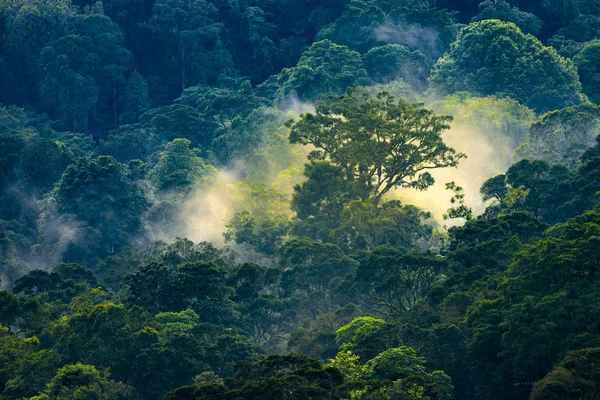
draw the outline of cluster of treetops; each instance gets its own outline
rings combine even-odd
[[[593,103],[600,101],[600,2],[583,0],[161,0],[0,0],[0,272],[4,287],[0,292],[0,399],[166,399],[171,400],[232,399],[573,400],[596,399],[600,390],[600,209],[596,195],[600,188],[600,108]],[[465,218],[465,225],[441,230],[427,211],[389,198],[397,187],[427,190],[433,183],[430,169],[457,166],[465,156],[444,143],[443,132],[462,124],[482,132],[513,165],[480,187],[487,211],[474,217],[459,182],[448,183],[454,205],[445,216]],[[183,239],[156,241],[183,226],[182,208],[193,195],[216,184],[218,171],[235,168],[242,179],[230,188],[241,207],[227,224],[225,248]]]

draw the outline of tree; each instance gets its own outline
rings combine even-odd
[[[210,180],[216,173],[215,168],[210,165],[205,163],[198,155],[198,150],[190,148],[191,142],[186,139],[179,138],[174,140],[167,144],[156,165],[150,173],[150,175],[156,186],[158,192],[165,192],[172,191],[184,193],[188,192],[193,185]]]
[[[344,173],[342,168],[327,161],[313,161],[304,167],[304,175],[307,179],[304,183],[295,186],[291,204],[291,208],[302,222],[295,224],[294,230],[309,236],[327,241],[331,230],[339,226],[341,213],[346,205],[352,200],[358,198],[362,188],[358,185],[344,179]]]
[[[536,36],[539,34],[542,28],[542,21],[535,15],[527,12],[521,11],[518,7],[512,6],[505,0],[487,0],[480,3],[478,14],[470,21],[476,22],[484,20],[495,19],[507,22],[511,22],[518,26],[525,34],[530,34]]]
[[[192,107],[181,104],[173,104],[152,109],[143,114],[140,118],[140,123],[145,129],[150,129],[158,135],[160,139],[167,141],[183,138],[191,141],[194,146],[199,146],[203,149],[208,149],[213,139],[211,129],[205,129],[204,122],[200,113]]]
[[[58,356],[53,350],[43,349],[37,337],[21,338],[17,335],[10,333],[8,327],[0,326],[0,386],[2,390],[2,396],[6,398],[19,399],[28,398],[35,395],[44,389],[45,385],[52,377],[58,366]]]
[[[428,62],[434,61],[442,55],[450,43],[456,37],[456,25],[455,16],[446,9],[431,7],[427,1],[414,0],[404,1],[377,1],[353,0],[347,2],[346,9],[333,23],[324,27],[317,36],[316,40],[328,39],[338,44],[347,46],[364,54],[374,47],[389,44],[406,46],[412,51],[418,51],[427,57]]]
[[[472,271],[473,276],[468,279],[476,279],[477,267],[482,267],[489,270],[506,269],[514,256],[524,245],[534,242],[539,239],[544,231],[548,228],[547,224],[527,212],[512,212],[506,214],[488,218],[479,218],[468,221],[464,226],[450,228],[449,233],[451,238],[448,257],[451,264],[458,264],[454,267],[459,271]]]
[[[355,266],[356,262],[343,254],[340,248],[333,244],[326,244],[306,238],[288,240],[280,249],[280,265],[285,268],[281,280],[281,286],[287,297],[294,299],[298,307],[298,314],[314,319],[321,314],[335,310],[336,306],[340,306],[349,297],[349,293],[342,293],[341,286],[344,278]]]
[[[290,226],[286,218],[264,218],[257,220],[247,210],[240,213],[236,213],[226,226],[227,230],[224,234],[224,237],[227,242],[232,241],[240,245],[248,245],[258,252],[271,256],[276,255]]]
[[[417,356],[415,349],[404,346],[389,349],[379,354],[374,358],[368,361],[366,365],[366,373],[368,377],[391,380],[395,380],[409,377],[416,375],[425,373],[425,358]]]
[[[70,54],[89,55],[93,54],[90,48],[89,38],[85,38],[75,35],[70,35],[62,38],[55,42],[52,47],[47,47],[41,52],[39,61],[42,77],[40,84],[40,94],[46,107],[53,117],[61,121],[67,129],[87,132],[89,114],[98,101],[98,88],[92,76],[83,73],[71,67],[69,58]],[[95,64],[94,60],[84,60],[83,64]]]
[[[43,48],[71,31],[75,13],[70,0],[59,0],[52,2],[39,0],[28,2],[2,2],[2,20],[0,24],[3,36],[3,42],[2,51],[4,60],[10,67],[11,74],[2,74],[2,78],[10,81],[10,76],[13,75],[17,85],[17,92],[8,95],[23,95],[22,100],[29,101],[35,98],[35,93],[39,82],[40,74],[37,58]]]
[[[407,46],[396,44],[375,47],[370,50],[363,56],[364,64],[370,78],[377,82],[386,83],[397,79],[401,79],[409,84],[416,90],[422,90],[426,88],[430,65],[425,56],[419,50],[411,51]]]
[[[97,284],[93,272],[89,269],[73,263],[69,264],[63,263],[57,266],[49,273],[42,270],[34,270],[16,280],[13,290],[14,293],[22,293],[28,296],[32,297],[45,292],[51,301],[60,301],[67,302],[77,295],[81,294]]]
[[[167,394],[165,400],[175,400],[183,398],[193,400],[223,400],[227,399],[240,400],[254,398],[268,400],[282,399],[287,400],[300,400],[304,399],[323,400],[337,398],[336,393],[344,381],[338,369],[323,365],[318,361],[299,354],[281,355],[272,355],[258,362],[241,362],[236,364],[233,377],[227,381],[227,386],[220,383],[210,383],[194,386],[187,386],[174,390]]]
[[[400,246],[408,248],[416,246],[418,240],[427,237],[431,234],[431,228],[423,223],[425,219],[430,218],[430,214],[412,205],[404,205],[397,201],[388,201],[377,209],[372,203],[354,200],[340,213],[340,226],[330,233],[329,239],[344,248],[371,250],[376,247],[382,245]]]
[[[496,200],[501,206],[505,206],[504,205],[505,198],[508,192],[509,188],[506,182],[506,177],[503,173],[491,178],[484,182],[480,189],[480,193],[482,196],[483,201]]]
[[[366,186],[366,191],[358,195],[363,200],[371,200],[377,205],[385,194],[396,187],[408,187],[424,190],[434,183],[433,177],[426,170],[455,166],[465,155],[457,152],[443,142],[442,133],[449,128],[451,117],[439,116],[417,104],[410,104],[384,93],[379,94],[376,99],[371,99],[364,93],[349,90],[347,94],[330,98],[317,104],[316,114],[304,114],[299,121],[291,124],[290,142],[314,146],[317,150],[312,153],[312,159],[328,159],[332,164],[341,168],[346,181]]]
[[[305,51],[295,67],[284,69],[277,77],[278,90],[275,96],[281,101],[285,100],[289,95],[296,95],[301,101],[313,101],[321,99],[330,94],[339,94],[344,92],[347,88],[361,83],[366,78],[367,74],[362,65],[361,55],[357,52],[336,44],[328,40],[323,40],[312,44],[310,48]]]
[[[127,163],[132,160],[141,160],[146,163],[151,165],[155,164],[161,144],[161,140],[150,126],[146,128],[139,124],[132,125],[123,125],[116,129],[109,132],[107,137],[99,143],[100,150],[103,155],[108,155],[114,157],[119,163]]]
[[[585,349],[570,351],[560,363],[549,373],[542,379],[534,384],[530,399],[533,400],[564,400],[571,399],[576,400],[593,399],[597,394],[599,390],[598,384],[600,377],[600,348],[587,348]]]
[[[148,86],[142,76],[136,70],[130,74],[128,81],[118,99],[118,103],[119,115],[118,119],[120,124],[133,124],[138,122],[141,116],[150,107],[150,101],[148,93]]]
[[[117,399],[122,400],[138,400],[139,397],[133,388],[122,383],[118,383],[110,379],[108,372],[105,370],[97,370],[94,366],[79,363],[67,365],[59,369],[54,377],[51,379],[46,388],[39,396],[33,396],[30,400],[90,399],[109,400]]]
[[[598,64],[600,61],[600,40],[595,40],[586,44],[580,52],[576,54],[573,60],[577,68],[581,83],[583,92],[587,95],[592,102],[596,103],[600,103],[600,96],[597,94],[600,89],[600,71]]]
[[[584,100],[576,69],[572,61],[560,57],[553,48],[543,46],[534,36],[523,34],[516,25],[496,20],[486,20],[473,23],[462,29],[448,53],[438,61],[429,80],[433,88],[443,94],[466,91],[479,95],[505,94],[536,110],[541,112],[578,104]]]
[[[372,359],[385,350],[399,346],[401,342],[396,326],[387,323],[383,320],[369,316],[360,316],[354,318],[348,323],[335,331],[335,342],[339,347],[340,352],[350,352],[367,361]]]
[[[223,47],[221,40],[221,32],[223,24],[215,21],[217,9],[213,4],[203,0],[186,1],[182,0],[158,0],[154,4],[150,21],[148,27],[156,35],[157,43],[157,52],[161,61],[155,65],[179,82],[178,88],[171,88],[175,96],[181,94],[189,85],[206,84],[214,84],[217,78],[231,63],[230,55]]]
[[[501,292],[491,300],[481,300],[473,305],[467,316],[467,323],[472,333],[468,346],[472,358],[480,365],[481,372],[492,374],[483,380],[490,391],[502,388],[507,391],[496,397],[500,399],[526,398],[529,394],[532,383],[544,378],[569,350],[595,346],[599,338],[594,325],[587,322],[597,320],[600,310],[597,306],[599,274],[596,260],[598,256],[597,236],[594,232],[599,228],[600,214],[596,210],[587,212],[548,230],[540,240],[527,246],[518,252],[506,274],[507,279],[498,280],[491,286]],[[540,383],[540,393],[548,393],[554,386],[552,379],[561,380],[557,375],[545,383]]]
[[[140,232],[142,225],[141,219],[143,214],[149,207],[149,203],[144,194],[135,182],[131,179],[130,172],[127,166],[119,163],[111,156],[101,156],[96,159],[87,157],[81,158],[67,168],[53,190],[53,196],[56,201],[57,211],[61,214],[68,214],[94,228],[100,232],[108,253],[126,243],[128,239]]]
[[[374,398],[388,398],[413,400],[438,399],[445,399],[450,400],[454,398],[453,391],[452,379],[443,372],[438,370],[428,373],[425,367],[425,358],[417,356],[416,350],[406,346],[400,346],[383,351],[364,365],[364,379],[377,379],[382,382],[366,381],[365,389],[358,391],[358,397],[367,399]]]
[[[93,12],[86,16],[77,20],[81,35],[89,38],[91,49],[94,53],[92,62],[97,64],[93,66],[81,66],[77,60],[72,60],[74,67],[88,69],[88,74],[92,75],[99,89],[98,100],[98,106],[93,115],[95,125],[101,127],[107,126],[112,127],[118,126],[118,98],[126,83],[125,73],[130,69],[133,61],[131,52],[124,46],[124,37],[118,25],[105,15]]]
[[[539,120],[533,123],[530,128],[529,139],[525,147],[518,150],[524,157],[541,159],[551,164],[563,164],[574,169],[579,163],[581,157],[586,150],[594,144],[600,124],[600,107],[590,103],[583,104],[549,112],[541,116]]]
[[[361,0],[353,0],[348,2],[345,10],[334,23],[322,29],[317,36],[317,40],[327,39],[339,44],[347,46],[354,50],[364,53],[378,44],[377,35],[373,34],[384,25],[387,15],[382,9],[386,4],[383,2],[369,2]]]
[[[118,93],[125,84],[124,74],[132,63],[131,54],[123,45],[124,38],[117,25],[106,16],[93,13],[76,20],[76,30],[74,34],[64,36],[46,46],[40,54],[38,62],[41,70],[40,83],[41,99],[46,109],[69,129],[87,132],[89,116],[97,126],[117,126],[117,101]]]
[[[151,263],[138,268],[127,277],[130,289],[129,298],[132,303],[143,306],[151,312],[174,311],[180,311],[183,306],[181,305],[182,297],[179,291],[177,291],[177,283],[171,270],[162,264]]]
[[[385,246],[380,246],[367,254],[363,261],[358,266],[355,279],[359,290],[358,295],[367,307],[383,315],[394,317],[398,317],[410,311],[415,304],[426,297],[444,270],[445,262],[441,259],[430,254],[407,253],[401,249]]]

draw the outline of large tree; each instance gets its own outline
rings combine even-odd
[[[142,228],[142,216],[149,206],[147,198],[133,178],[129,169],[126,165],[118,163],[112,156],[101,156],[96,159],[84,157],[67,167],[61,178],[57,183],[52,194],[56,202],[56,209],[62,215],[68,214],[91,227],[99,230],[110,251],[138,233]]]
[[[317,104],[315,113],[304,114],[297,123],[291,123],[290,142],[314,146],[316,150],[311,153],[311,158],[327,160],[342,169],[344,179],[363,185],[366,189],[361,195],[362,200],[372,200],[376,205],[389,190],[399,187],[409,187],[423,190],[434,184],[434,179],[427,171],[431,169],[456,166],[465,155],[456,151],[443,142],[442,133],[448,129],[452,117],[436,115],[419,104],[410,104],[402,100],[396,100],[387,93],[381,93],[374,99],[362,92],[351,90],[344,95],[331,97]]]
[[[600,40],[594,40],[585,45],[581,51],[572,59],[577,67],[584,93],[595,103],[600,103],[600,68],[599,64],[600,58]]]
[[[494,20],[485,20],[468,25],[462,30],[448,53],[437,62],[430,79],[432,86],[442,93],[451,93],[459,91],[466,91],[479,95],[493,95],[500,94],[507,95],[541,112],[581,103],[584,97],[581,93],[581,86],[573,62],[560,57],[553,48],[545,46],[533,36],[524,34],[515,24]]]

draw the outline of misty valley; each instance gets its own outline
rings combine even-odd
[[[589,0],[0,0],[0,400],[600,400],[600,1]]]

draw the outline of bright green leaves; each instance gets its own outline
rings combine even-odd
[[[480,95],[506,94],[539,111],[545,111],[581,103],[584,99],[578,79],[576,69],[572,62],[559,56],[554,49],[544,46],[533,36],[523,34],[516,25],[495,20],[487,20],[470,24],[463,29],[447,54],[438,61],[430,78],[432,86],[443,93],[452,93],[458,91],[467,91]]]
[[[442,133],[449,128],[451,117],[439,116],[419,105],[410,104],[382,93],[375,99],[370,99],[363,93],[351,91],[344,95],[330,98],[317,104],[316,114],[304,114],[301,120],[291,125],[290,142],[314,146],[317,150],[313,154],[314,158],[327,159],[334,165],[340,167],[346,181],[365,186],[366,191],[360,195],[362,200],[371,200],[376,204],[391,190],[397,187],[410,187],[423,190],[433,184],[433,180],[427,170],[455,166],[465,154],[458,153],[443,142]]]

